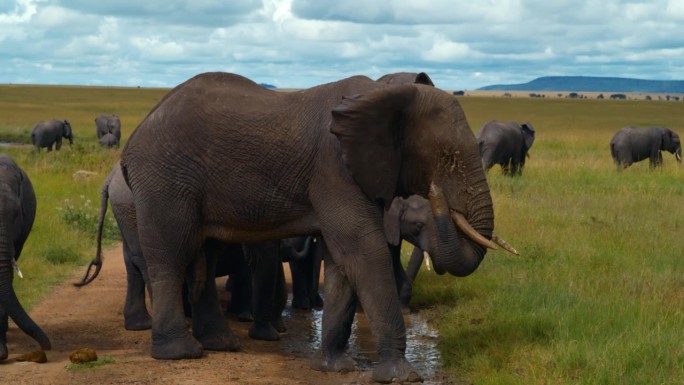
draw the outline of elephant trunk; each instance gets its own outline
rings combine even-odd
[[[476,270],[483,259],[487,248],[494,248],[490,241],[493,235],[494,217],[492,202],[484,173],[478,163],[477,167],[468,168],[471,172],[464,175],[466,180],[472,182],[462,191],[451,191],[447,188],[446,193],[451,195],[447,197],[442,187],[433,180],[428,197],[431,204],[436,228],[431,242],[434,246],[434,250],[430,252],[435,270],[439,274],[446,272],[456,276],[467,276]],[[465,204],[460,207],[455,207],[457,202],[462,202],[464,193],[468,197]]]
[[[310,249],[314,238],[313,236],[306,236],[303,243],[301,244],[301,248],[298,249],[297,246],[299,246],[297,243],[293,244],[292,251],[292,255],[296,258],[302,260],[306,258],[309,254]]]
[[[13,270],[11,258],[9,253],[5,252],[0,254],[4,256],[0,260],[0,307],[4,308],[7,313],[21,330],[38,342],[42,350],[51,350],[51,345],[50,340],[44,332],[30,317],[26,312],[20,303],[12,286],[13,276]],[[7,250],[6,240],[4,242],[3,249]]]

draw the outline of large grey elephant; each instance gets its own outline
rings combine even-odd
[[[514,121],[502,121],[492,120],[481,126],[475,135],[479,146],[482,157],[483,165],[487,172],[495,164],[501,165],[504,175],[517,176],[521,175],[525,164],[525,160],[532,145],[535,139],[535,130],[529,122],[525,122],[520,124]]]
[[[653,169],[658,166],[662,165],[662,156],[661,151],[667,151],[674,154],[677,161],[681,163],[682,153],[681,141],[678,134],[668,128],[660,127],[654,127],[646,128],[629,126],[621,129],[613,136],[610,142],[611,155],[615,163],[618,170],[629,167],[633,163],[649,158],[649,168]]]
[[[430,77],[424,72],[417,73],[409,72],[398,72],[384,75],[376,80],[377,82],[389,84],[422,84],[432,86],[434,86],[434,84]]]
[[[8,355],[7,342],[8,318],[10,317],[20,329],[37,341],[43,350],[51,350],[50,340],[41,328],[34,322],[21,305],[12,286],[16,264],[33,224],[36,212],[36,198],[32,184],[27,174],[6,154],[0,154],[0,360],[6,359]]]
[[[406,345],[403,319],[392,273],[392,265],[383,228],[383,212],[395,197],[417,194],[430,199],[439,236],[436,248],[448,250],[446,259],[433,258],[435,271],[463,276],[474,272],[482,261],[493,234],[494,218],[492,202],[476,141],[457,100],[445,92],[425,85],[387,85],[359,76],[296,92],[282,93],[266,89],[240,75],[205,72],[172,89],[138,126],[122,152],[121,167],[134,196],[140,240],[155,295],[153,305],[152,356],[158,359],[198,358],[206,350],[233,350],[239,343],[216,307],[209,279],[197,298],[205,312],[192,315],[192,334],[187,328],[180,303],[183,273],[188,267],[202,265],[202,244],[208,237],[228,242],[255,242],[299,235],[322,234],[331,257],[325,262],[325,298],[320,350],[312,360],[313,369],[331,371],[354,369],[354,361],[345,353],[358,300],[362,305],[377,343],[380,362],[372,371],[376,381],[413,380],[421,378],[404,356]]]
[[[62,121],[55,119],[39,122],[33,127],[31,135],[32,143],[39,152],[43,148],[47,148],[47,151],[52,151],[52,147],[54,144],[56,150],[61,150],[62,139],[65,138],[69,140],[69,144],[73,144],[73,135],[71,125],[67,120]]]
[[[115,114],[108,114],[102,113],[95,119],[96,127],[96,134],[101,145],[111,147],[113,146],[118,147],[120,142],[121,134],[121,124],[119,116]],[[103,141],[103,137],[110,134],[114,137],[110,137]]]

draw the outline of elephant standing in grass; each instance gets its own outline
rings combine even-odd
[[[383,212],[396,196],[420,195],[429,199],[439,236],[435,248],[444,249],[445,259],[433,258],[435,272],[465,276],[475,271],[492,243],[494,216],[492,202],[476,141],[457,99],[442,90],[419,84],[387,85],[359,76],[287,94],[268,90],[239,75],[205,72],[174,88],[152,109],[127,142],[121,157],[122,172],[134,195],[140,239],[155,297],[153,303],[152,357],[159,359],[201,358],[204,350],[234,350],[239,343],[219,313],[210,275],[197,295],[200,312],[193,312],[192,331],[186,326],[181,305],[183,274],[189,267],[201,273],[204,258],[202,246],[208,238],[229,242],[258,242],[301,235],[322,234],[330,255],[325,264],[325,296],[320,349],[311,362],[314,369],[328,371],[355,370],[355,362],[346,352],[357,302],[362,305],[375,338],[380,360],[371,377],[379,382],[419,380],[420,376],[405,357],[406,335],[383,224]]]
[[[119,147],[121,135],[121,124],[119,116],[115,114],[101,114],[95,119],[96,127],[96,134],[101,145],[109,147]],[[109,136],[105,139],[102,139],[107,136]]]
[[[500,121],[494,120],[486,123],[475,133],[480,150],[484,169],[487,171],[496,164],[500,164],[504,175],[515,176],[521,176],[528,153],[535,139],[535,130],[529,122],[525,122],[520,124],[514,121]]]
[[[615,163],[618,171],[628,167],[633,163],[649,158],[649,168],[652,170],[661,165],[663,161],[661,151],[667,151],[674,154],[677,161],[681,163],[682,153],[681,141],[677,133],[667,128],[659,127],[642,128],[630,126],[621,129],[613,136],[610,142],[611,155]]]
[[[7,340],[8,318],[11,318],[20,329],[37,341],[43,350],[51,350],[50,340],[44,332],[30,317],[19,302],[12,285],[16,264],[33,224],[36,212],[36,198],[32,184],[27,174],[6,154],[0,154],[0,361],[8,358]]]
[[[43,148],[47,148],[47,151],[52,151],[52,146],[55,145],[55,150],[60,150],[63,138],[69,139],[69,144],[73,144],[73,135],[71,125],[67,120],[62,121],[55,119],[46,121],[42,121],[38,123],[33,127],[31,135],[32,143],[39,152]]]

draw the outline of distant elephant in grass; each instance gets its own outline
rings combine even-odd
[[[96,134],[100,142],[100,144],[104,146],[102,138],[108,134],[113,135],[114,139],[110,138],[105,141],[108,143],[116,143],[113,145],[108,145],[108,147],[116,146],[118,148],[121,136],[121,124],[119,116],[115,114],[106,114],[102,113],[95,119],[96,127]]]
[[[56,150],[60,150],[63,138],[69,139],[69,144],[73,144],[73,135],[70,123],[66,120],[62,121],[54,119],[46,121],[42,121],[38,123],[33,127],[31,135],[32,143],[39,152],[43,148],[47,148],[47,151],[52,151],[52,147],[54,143]]]
[[[520,124],[514,121],[501,121],[493,120],[484,124],[476,133],[477,142],[479,146],[485,171],[488,171],[494,164],[500,164],[504,175],[515,176],[521,175],[525,164],[525,160],[532,145],[535,139],[535,130],[529,122],[525,122]]]
[[[476,271],[491,243],[495,213],[476,141],[457,99],[442,90],[419,84],[387,85],[359,76],[287,94],[269,90],[239,75],[205,72],[174,88],[154,107],[129,138],[121,156],[122,172],[134,195],[141,244],[155,295],[153,303],[152,356],[158,359],[200,358],[205,350],[234,350],[237,340],[224,321],[207,286],[198,298],[206,312],[200,317],[193,316],[192,332],[187,328],[180,301],[184,270],[202,260],[202,246],[207,237],[227,242],[256,242],[302,235],[322,234],[331,258],[325,260],[325,296],[320,349],[311,362],[314,369],[328,371],[355,370],[355,363],[346,353],[357,303],[361,303],[375,338],[380,360],[371,377],[378,382],[420,380],[420,376],[405,357],[406,335],[383,224],[383,212],[396,196],[420,195],[429,199],[439,235],[435,248],[444,248],[445,260],[433,256],[435,272],[464,276]],[[169,135],[158,136],[160,128]]]
[[[32,184],[27,174],[6,154],[0,154],[0,361],[8,357],[7,341],[8,321],[10,317],[20,329],[37,341],[43,350],[51,350],[50,340],[44,332],[30,317],[19,302],[12,285],[16,264],[34,222],[36,211],[36,198]]]
[[[677,161],[681,163],[682,155],[681,141],[677,133],[667,128],[659,127],[642,128],[638,127],[629,126],[621,129],[613,136],[610,142],[611,155],[615,163],[618,170],[620,170],[628,167],[633,163],[649,158],[649,168],[652,170],[661,165],[663,161],[661,151],[667,151],[674,154]]]
[[[434,84],[430,77],[424,72],[417,73],[407,72],[398,72],[384,75],[376,80],[377,82],[389,84],[422,84],[432,86],[434,86]]]

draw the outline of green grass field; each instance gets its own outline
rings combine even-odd
[[[515,246],[522,254],[516,257],[501,251],[489,252],[480,268],[468,278],[437,276],[423,269],[417,280],[413,305],[437,325],[444,366],[460,381],[477,384],[678,384],[684,383],[684,345],[680,336],[684,318],[684,265],[682,261],[684,221],[684,169],[666,152],[664,168],[651,173],[644,161],[618,174],[614,169],[607,144],[615,131],[625,125],[665,125],[684,135],[684,102],[464,97],[460,99],[473,131],[489,119],[530,120],[537,136],[522,178],[504,178],[497,165],[488,175],[495,205],[496,232]],[[26,278],[14,280],[21,300],[30,305],[44,297],[54,285],[84,266],[94,255],[94,236],[86,230],[97,212],[101,183],[121,152],[98,148],[93,119],[101,112],[115,112],[122,117],[123,141],[167,90],[83,87],[0,86],[0,141],[28,142],[29,133],[36,121],[53,118],[70,120],[76,140],[73,146],[64,145],[61,152],[35,154],[30,147],[3,148],[28,172],[35,186],[39,202],[37,221],[19,264]],[[98,173],[88,180],[74,180],[71,175],[79,169]],[[65,211],[77,214],[66,220]]]

